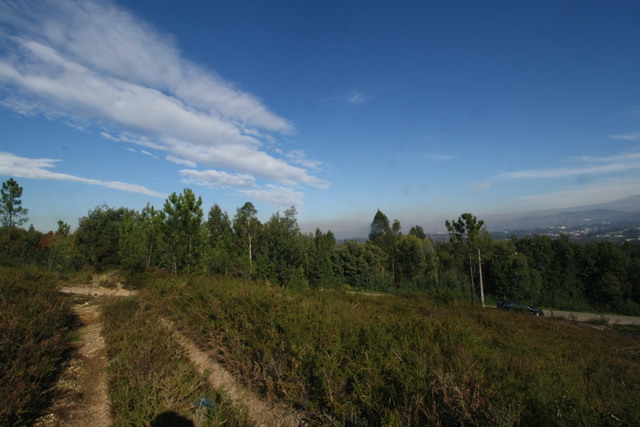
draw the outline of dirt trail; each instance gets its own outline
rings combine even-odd
[[[98,427],[111,425],[106,372],[107,359],[105,343],[101,334],[102,326],[100,316],[100,308],[93,302],[73,305],[73,309],[80,319],[82,325],[78,332],[80,341],[75,344],[74,356],[68,360],[61,376],[53,390],[54,402],[50,409],[48,414],[40,418],[34,425],[39,426],[74,426],[83,427],[87,426]]]
[[[79,331],[80,341],[77,345],[76,353],[68,362],[54,390],[54,402],[48,414],[38,419],[37,426],[86,426],[99,427],[111,425],[106,373],[107,359],[104,340],[101,334],[102,326],[100,316],[100,308],[93,298],[88,303],[74,305],[74,310],[81,320],[82,326]],[[246,409],[250,420],[257,426],[297,426],[305,423],[300,413],[282,405],[276,405],[263,399],[242,385],[220,364],[215,361],[179,331],[169,319],[161,319],[163,324],[176,338],[187,354],[193,364],[203,373],[209,373],[209,382],[217,389],[225,390],[233,403],[241,409]],[[136,291],[127,291],[119,285],[114,288],[106,288],[95,286],[76,286],[62,288],[60,292],[91,297],[108,296],[128,296],[135,295]]]
[[[127,290],[122,288],[123,285],[117,284],[115,288],[107,288],[95,286],[78,286],[66,287],[59,290],[63,293],[72,294],[90,296],[131,296],[136,294],[136,291]]]
[[[545,309],[545,315],[552,317],[560,317],[569,319],[573,319],[580,322],[587,322],[593,320],[605,320],[611,323],[616,323],[620,325],[640,325],[640,317],[636,316],[630,316],[610,314],[605,314],[589,313],[565,311],[557,310]]]
[[[219,363],[214,360],[205,352],[199,349],[193,342],[180,332],[170,320],[162,318],[162,323],[168,330],[172,331],[177,340],[186,351],[191,362],[203,373],[209,373],[209,381],[214,388],[225,391],[234,404],[247,409],[247,414],[254,425],[259,426],[297,426],[305,424],[301,413],[282,405],[276,405],[263,399],[258,395],[242,385]]]

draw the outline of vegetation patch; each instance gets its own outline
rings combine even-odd
[[[351,425],[486,425],[490,424],[581,425],[636,425],[640,423],[640,358],[637,340],[628,336],[522,314],[485,310],[457,301],[446,303],[419,296],[378,298],[337,291],[293,291],[260,283],[225,279],[225,278],[157,280],[152,286],[154,303],[177,321],[193,340],[218,351],[229,368],[268,395],[276,396],[304,408],[321,422]]]
[[[48,405],[50,397],[48,391],[56,379],[63,359],[69,349],[76,321],[69,304],[56,290],[57,275],[35,268],[18,268],[1,267],[0,272],[1,279],[0,284],[0,397],[0,425],[24,425],[32,423]]]
[[[247,425],[244,416],[233,409],[223,394],[213,389],[188,361],[184,351],[176,341],[166,330],[147,305],[134,298],[129,298],[111,302],[104,307],[104,331],[110,363],[109,370],[109,390],[112,406],[112,420],[115,425],[177,425],[181,422],[193,422],[197,425]]]

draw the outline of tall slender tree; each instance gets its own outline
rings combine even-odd
[[[473,258],[473,251],[477,248],[476,243],[480,234],[484,229],[484,220],[479,220],[470,213],[464,213],[455,221],[446,220],[445,224],[450,236],[451,243],[459,243],[465,245],[468,251],[469,259],[468,257],[469,265],[470,279],[471,297],[472,303],[475,303],[474,265]]]
[[[201,197],[196,197],[191,189],[185,188],[181,194],[172,193],[165,202],[162,214],[164,219],[163,227],[173,273],[177,274],[179,268],[194,269],[199,259],[201,246],[203,242],[202,223],[204,214],[201,208],[202,202]]]
[[[233,229],[228,214],[221,209],[219,205],[215,204],[209,210],[206,226],[208,232],[209,242],[208,248],[210,253],[210,267],[212,271],[219,273],[227,274],[232,262],[232,257],[234,253],[233,236]]]
[[[401,223],[396,219],[391,225],[387,216],[378,209],[370,226],[369,241],[380,248],[386,254],[391,273],[397,285],[396,267],[397,243],[401,234]]]
[[[248,252],[249,270],[249,274],[252,275],[253,251],[253,246],[255,239],[259,232],[261,225],[256,216],[257,215],[257,211],[251,202],[246,202],[242,207],[237,209],[233,224],[234,231],[237,238],[240,242],[246,242]]]
[[[22,200],[21,200],[23,189],[13,178],[11,178],[2,184],[0,204],[0,213],[3,226],[7,227],[7,251],[11,240],[11,234],[12,228],[22,225],[28,220],[28,209],[22,207]]]

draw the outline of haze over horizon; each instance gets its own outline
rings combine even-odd
[[[372,3],[324,1],[294,2],[220,2],[127,0],[113,1],[76,0],[0,1],[0,180],[15,178],[24,189],[23,205],[30,210],[30,223],[43,232],[53,229],[60,218],[75,228],[79,218],[98,205],[142,209],[148,201],[161,209],[167,195],[187,187],[203,198],[205,214],[215,202],[231,215],[248,200],[255,204],[261,221],[295,204],[302,231],[331,230],[339,237],[359,237],[368,227],[377,209],[400,221],[406,233],[412,225],[422,225],[427,232],[444,231],[444,221],[468,211],[481,218],[608,203],[640,194],[640,25],[640,2],[623,1],[613,4],[593,1],[541,2]]]

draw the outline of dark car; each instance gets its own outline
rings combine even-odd
[[[536,316],[544,316],[544,311],[536,307],[529,306],[525,304],[519,302],[513,301],[501,301],[497,304],[497,308],[502,310],[509,311],[513,311],[528,312]]]

